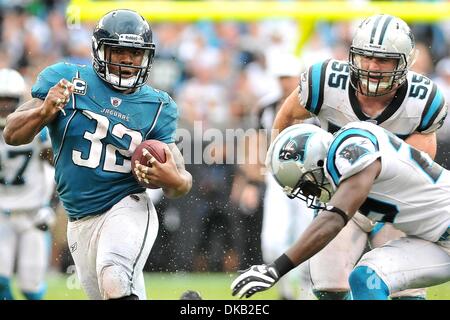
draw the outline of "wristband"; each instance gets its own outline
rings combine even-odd
[[[275,260],[272,264],[274,266],[278,273],[278,277],[280,278],[291,270],[296,267],[286,254],[282,254],[280,257]]]
[[[346,225],[349,219],[348,220],[348,215],[342,210],[334,206],[330,205],[329,205],[323,210],[327,211],[332,212],[339,214],[342,217],[344,221],[344,225]]]

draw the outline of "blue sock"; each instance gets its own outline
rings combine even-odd
[[[352,295],[354,300],[387,300],[389,296],[389,291],[388,287],[384,281],[376,274],[374,270],[366,266],[360,266],[355,268],[352,272],[349,277],[349,281]]]
[[[313,294],[315,295],[318,300],[352,300],[350,291],[336,292],[321,290],[313,290]]]
[[[39,290],[35,292],[26,291],[22,291],[23,294],[27,300],[42,300],[45,294],[47,289],[47,285],[45,284],[43,284]]]
[[[0,276],[0,300],[14,300],[11,289],[10,283],[10,279],[2,276]]]

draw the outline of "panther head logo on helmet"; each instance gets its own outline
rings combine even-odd
[[[286,141],[285,145],[281,148],[279,155],[279,159],[287,161],[287,160],[291,160],[303,162],[304,161],[305,153],[306,140],[312,135],[310,134],[301,134],[303,135],[296,136],[287,141]]]
[[[307,202],[310,207],[321,207],[315,202],[318,200],[324,203],[328,201],[331,197],[331,185],[325,176],[323,167],[327,152],[328,146],[332,139],[332,135],[324,130],[314,125],[308,124],[298,124],[289,127],[282,131],[272,143],[269,149],[267,157],[267,167],[277,182],[288,196],[292,198],[297,197]]]

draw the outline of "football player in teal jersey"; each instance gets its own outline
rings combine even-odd
[[[155,53],[151,27],[142,16],[132,10],[115,10],[102,17],[94,30],[92,39],[93,65],[80,65],[60,63],[48,67],[41,72],[32,88],[32,98],[7,118],[4,137],[7,144],[18,145],[27,143],[46,125],[49,130],[54,154],[55,176],[59,196],[69,217],[67,232],[68,242],[82,286],[90,299],[146,299],[143,269],[158,232],[158,220],[154,207],[143,186],[138,183],[131,173],[131,157],[136,147],[144,140],[154,139],[167,143],[165,163],[160,163],[148,154],[150,166],[136,165],[137,175],[162,188],[166,196],[173,198],[186,194],[192,186],[192,177],[185,169],[182,156],[175,144],[175,132],[177,127],[178,109],[176,104],[167,93],[153,88],[146,83]]]

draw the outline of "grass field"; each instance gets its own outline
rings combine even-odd
[[[148,299],[155,300],[177,300],[183,292],[190,289],[198,291],[205,300],[236,300],[237,298],[231,296],[230,291],[230,284],[237,274],[215,273],[179,273],[175,274],[163,273],[146,273],[145,278],[146,282]],[[56,273],[48,276],[48,290],[45,298],[49,300],[73,300],[86,299],[86,296],[80,287],[77,279],[74,274],[70,275]],[[427,298],[431,300],[450,300],[450,283],[429,288]],[[257,294],[254,299],[263,300],[275,300],[279,299],[276,288],[271,288],[273,289]],[[13,283],[15,297],[21,298],[14,281]]]

